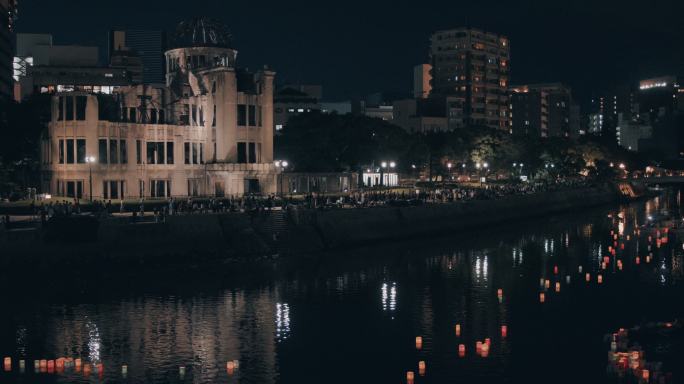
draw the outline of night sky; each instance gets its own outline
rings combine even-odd
[[[324,99],[336,100],[382,91],[410,93],[412,85],[412,66],[427,61],[430,33],[436,30],[469,25],[510,36],[512,52],[512,84],[560,81],[570,84],[581,98],[585,98],[594,90],[601,90],[649,76],[684,74],[684,0],[656,1],[583,1],[410,1],[280,1],[188,0],[20,0],[18,32],[52,33],[57,44],[84,44],[105,46],[107,30],[115,28],[156,29],[173,30],[177,21],[194,16],[210,16],[226,22],[232,32],[240,66],[257,69],[266,63],[278,72],[279,82],[319,83],[324,86]]]

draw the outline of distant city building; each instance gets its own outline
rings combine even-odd
[[[276,133],[285,128],[290,118],[305,113],[309,113],[315,111],[320,111],[321,107],[318,98],[303,91],[305,89],[313,90],[316,96],[323,94],[319,87],[308,86],[308,88],[298,87],[288,87],[280,89],[274,97],[274,129]]]
[[[167,45],[166,33],[162,31],[149,30],[122,30],[110,31],[109,36],[109,43],[108,50],[110,65],[114,67],[128,67],[137,72],[133,77],[133,81],[137,83],[141,82],[145,84],[163,84],[165,80],[165,70],[164,55]],[[138,68],[140,68],[140,73],[138,74]]]
[[[68,89],[55,93],[52,99],[52,117],[41,146],[43,191],[58,196],[104,199],[139,198],[164,198],[186,196],[238,196],[246,194],[277,192],[277,172],[273,159],[273,87],[274,73],[266,69],[252,74],[236,67],[237,51],[233,48],[227,28],[221,24],[207,19],[194,19],[180,24],[174,36],[174,45],[165,53],[166,83],[159,86],[139,85],[115,87],[109,95],[82,88]],[[92,184],[89,176],[92,169]]]
[[[12,97],[13,93],[13,69],[14,47],[14,26],[17,14],[17,0],[0,0],[0,91],[0,101],[6,100]]]
[[[633,119],[631,115],[622,113],[618,113],[618,122],[616,130],[617,141],[619,145],[628,150],[636,152],[640,150],[640,143],[643,144],[645,139],[650,139],[652,136],[652,126],[637,120]]]
[[[430,52],[432,69],[431,97],[448,97],[447,114],[450,129],[455,129],[472,126],[485,126],[509,130],[510,122],[508,88],[510,61],[510,45],[507,37],[471,28],[458,28],[453,30],[438,31],[432,35]]]
[[[320,102],[321,112],[326,113],[336,113],[339,115],[344,115],[352,112],[352,105],[351,101],[341,101],[337,102]]]
[[[639,140],[638,151],[652,153],[664,159],[679,159],[684,158],[684,133],[681,128],[684,120],[684,103],[682,98],[683,90],[680,86],[680,81],[676,75],[640,80],[636,93],[637,107],[637,113],[632,116],[633,124],[643,130],[647,130],[651,133],[649,137],[644,137]],[[623,126],[619,128],[621,134]]]
[[[34,93],[50,93],[80,90],[87,92],[106,93],[111,93],[114,87],[129,85],[131,81],[131,73],[124,68],[112,68],[99,66],[99,49],[95,47],[74,45],[54,45],[52,36],[48,34],[17,34],[17,48],[13,66],[13,74],[17,82],[15,88],[14,96],[17,102]]]
[[[543,137],[574,137],[579,135],[579,116],[575,115],[580,111],[575,106],[572,98],[571,89],[559,83],[550,84],[539,84],[523,85],[511,88],[511,112],[512,124],[511,129],[514,134]]]
[[[382,120],[391,122],[393,119],[393,105],[379,105],[377,106],[364,107],[363,114],[368,117],[381,119]]]
[[[432,66],[429,64],[421,64],[414,67],[414,76],[413,97],[417,99],[420,98],[427,98],[430,94],[432,88],[431,85],[431,76]]]
[[[433,98],[425,99],[410,99],[398,100],[393,103],[393,123],[410,133],[419,133],[423,134],[433,132],[441,132],[449,130],[448,121],[446,117],[446,106],[445,99]]]

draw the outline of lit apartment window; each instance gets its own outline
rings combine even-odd
[[[283,129],[283,125],[281,124],[276,124],[276,127],[275,127],[277,131],[279,131]]]

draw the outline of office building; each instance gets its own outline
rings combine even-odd
[[[293,117],[302,114],[321,110],[318,97],[322,94],[322,90],[320,86],[312,86],[290,86],[280,89],[274,97],[274,129],[276,133],[282,130],[286,126],[288,121]],[[312,94],[305,92],[312,92]]]
[[[432,66],[429,64],[421,64],[414,67],[413,80],[414,80],[413,91],[413,97],[417,99],[420,98],[426,98],[430,95],[431,89],[431,76]]]
[[[136,72],[133,78],[134,83],[155,84],[163,84],[165,75],[164,54],[167,44],[166,34],[164,31],[146,30],[133,30],[117,30],[109,32],[109,43],[108,50],[110,61],[110,65],[114,67],[127,67]]]

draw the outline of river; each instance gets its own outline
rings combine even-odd
[[[202,276],[188,272],[188,280],[176,284],[152,275],[148,286],[165,288],[131,288],[125,279],[115,286],[87,285],[78,290],[52,285],[44,295],[24,285],[3,286],[3,309],[0,316],[0,355],[12,358],[10,371],[0,371],[0,383],[405,383],[407,371],[415,372],[415,383],[544,383],[611,382],[606,370],[609,346],[603,335],[650,321],[669,321],[684,317],[683,244],[674,232],[660,235],[668,240],[657,246],[655,234],[645,229],[636,235],[635,228],[669,215],[682,220],[681,191],[671,190],[653,200],[498,226],[475,232],[433,239],[412,240],[326,254],[276,272],[277,277],[240,279],[202,284]],[[81,370],[68,366],[53,373],[34,373],[34,360],[60,358],[82,358]],[[490,338],[489,354],[476,353],[476,342]],[[682,368],[666,362],[663,368],[681,379]],[[103,364],[99,375],[97,365],[89,365],[90,375],[83,374],[85,364]],[[238,369],[226,370],[228,361],[238,360]],[[419,375],[418,361],[425,361],[425,376]],[[616,240],[616,256],[608,255]],[[604,269],[601,264],[605,256],[610,256]],[[460,357],[459,343],[466,349]],[[26,360],[23,371],[18,360]],[[423,339],[418,350],[417,336]]]

